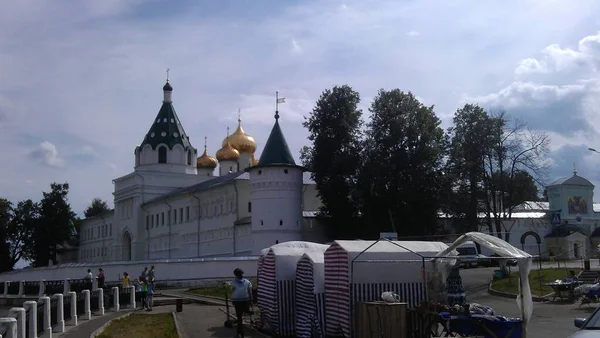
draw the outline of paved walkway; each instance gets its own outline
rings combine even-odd
[[[183,312],[175,313],[183,338],[210,337],[227,338],[234,337],[236,332],[235,327],[231,329],[223,327],[226,319],[226,315],[218,310],[219,306],[211,306],[191,304],[184,305]],[[245,329],[245,337],[251,338],[268,337],[247,328]]]

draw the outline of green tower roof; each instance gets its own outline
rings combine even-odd
[[[257,167],[274,166],[297,166],[289,148],[278,121],[280,113],[276,112],[275,117],[275,122],[257,165]]]
[[[170,96],[172,89],[171,85],[167,82],[163,89],[165,93],[165,99],[153,123],[139,148],[149,145],[154,149],[160,144],[165,144],[171,151],[175,145],[179,144],[186,150],[193,148],[189,140],[189,136],[186,134],[173,106]]]

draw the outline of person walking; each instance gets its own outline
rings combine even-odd
[[[141,291],[141,301],[142,305],[141,310],[146,309],[147,309],[147,297],[148,285],[146,281],[141,278],[140,277]]]
[[[149,279],[148,282],[146,297],[146,310],[148,311],[152,311],[153,302],[154,288],[154,283],[153,279]]]
[[[155,277],[155,267],[152,265],[150,269],[147,273],[147,277],[149,281],[150,280],[154,281]]]
[[[250,281],[242,276],[244,273],[241,269],[237,268],[233,271],[235,277],[231,284],[232,290],[232,294],[231,298],[233,306],[234,306],[237,319],[237,338],[243,338],[244,336],[243,317],[244,313],[250,313],[250,306],[252,302],[252,285]]]
[[[102,288],[103,289],[105,285],[105,276],[104,272],[102,268],[99,268],[99,271],[97,277],[96,277],[98,281],[98,288]]]
[[[124,272],[124,275],[122,281],[122,286],[125,288],[130,286],[130,280],[129,276],[127,272]]]
[[[146,280],[147,279],[148,271],[148,267],[145,267],[140,276],[143,280]]]

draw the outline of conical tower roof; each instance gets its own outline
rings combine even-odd
[[[147,145],[151,145],[153,150],[160,144],[165,144],[171,151],[175,145],[179,144],[185,149],[193,148],[189,140],[189,136],[185,132],[183,127],[176,113],[171,100],[166,98],[170,97],[170,93],[173,89],[168,80],[163,89],[164,92],[168,92],[169,95],[165,95],[165,99],[152,125],[146,135],[140,147],[141,148]]]
[[[280,126],[279,121],[279,114],[276,110],[275,118],[275,122],[257,165],[255,167],[278,166],[288,166],[301,167],[296,164]]]

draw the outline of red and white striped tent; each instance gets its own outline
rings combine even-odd
[[[296,336],[299,338],[324,337],[325,322],[324,263],[324,254],[317,252],[310,252],[304,254],[297,263],[296,274]]]
[[[304,253],[314,251],[323,253],[327,249],[327,245],[318,244],[312,243],[312,246],[302,247],[271,247],[265,257],[261,269],[261,278],[258,291],[258,304],[265,324],[279,336],[293,336],[295,333],[295,282],[296,266],[298,261]]]
[[[351,322],[356,304],[363,302],[380,300],[381,294],[386,291],[396,292],[411,307],[417,306],[423,301],[427,299],[427,289],[423,267],[425,256],[430,258],[449,247],[445,244],[440,242],[402,241],[362,241],[335,241],[324,254],[325,276],[326,335],[350,337],[352,328]],[[432,268],[430,264],[425,268]]]

